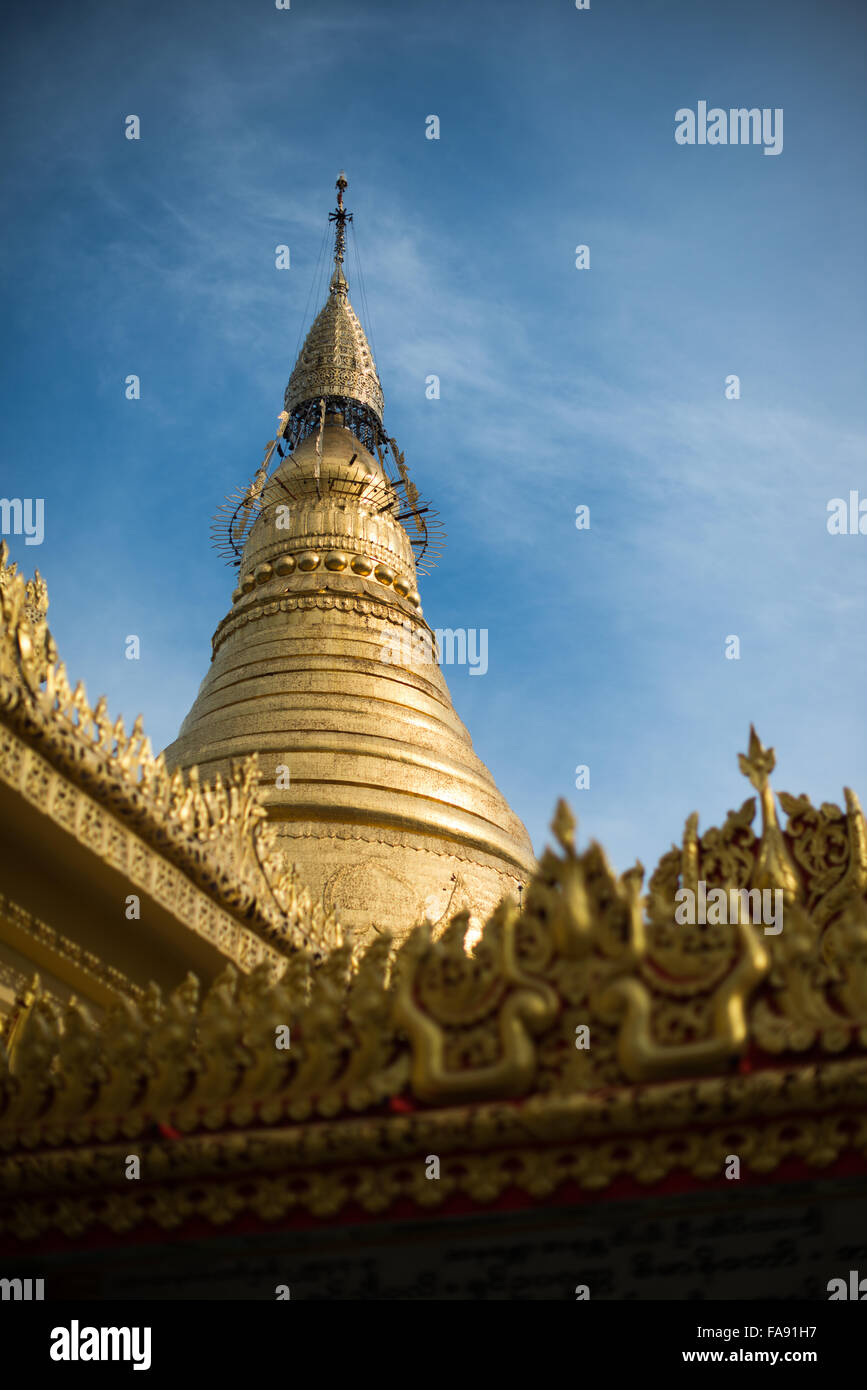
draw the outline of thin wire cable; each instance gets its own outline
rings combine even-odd
[[[375,362],[377,358],[374,325],[367,298],[357,234],[354,219],[352,226],[352,244],[358,276],[361,303],[365,326]]]
[[[326,286],[330,281],[333,263],[333,250],[329,245],[329,250],[323,255],[321,264],[319,284],[317,290],[317,304],[321,304],[326,297]],[[330,225],[326,224],[326,238],[329,238],[331,230]]]
[[[371,338],[371,347],[376,361],[376,341],[375,326],[366,288],[366,284],[360,250],[356,239],[354,242],[363,302],[366,320],[369,326]]]
[[[303,316],[300,321],[295,353],[295,361],[297,361],[301,345],[302,335],[306,333],[310,325],[309,319],[310,305],[314,290],[321,279],[325,245],[328,233],[328,226],[326,225],[323,234],[316,265],[311,281]],[[317,293],[317,302],[319,297]]]

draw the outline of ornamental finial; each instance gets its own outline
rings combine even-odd
[[[345,210],[343,202],[343,191],[348,185],[345,172],[341,170],[336,181],[337,195],[337,207],[329,216],[329,221],[335,223],[334,269],[330,284],[330,293],[345,296],[348,291],[348,285],[343,272],[343,265],[345,249],[346,223],[352,221],[352,214]]]

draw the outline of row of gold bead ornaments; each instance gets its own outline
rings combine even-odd
[[[394,571],[382,563],[375,563],[361,555],[351,557],[343,551],[330,551],[323,557],[316,551],[304,551],[296,556],[288,554],[280,557],[272,564],[265,562],[244,576],[232,596],[233,602],[237,602],[257,585],[265,584],[275,576],[284,577],[291,575],[297,570],[304,573],[313,572],[322,565],[330,572],[339,572],[349,569],[360,577],[372,576],[381,584],[392,587],[398,595],[408,600],[414,607],[419,608],[421,603],[419,591],[412,588],[411,581],[403,576],[396,576]]]

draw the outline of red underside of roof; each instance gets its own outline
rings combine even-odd
[[[536,1198],[517,1189],[509,1189],[493,1202],[480,1203],[461,1195],[447,1199],[433,1211],[401,1198],[385,1211],[371,1214],[350,1201],[337,1215],[323,1220],[301,1210],[277,1222],[265,1222],[254,1216],[245,1216],[219,1227],[202,1218],[196,1218],[169,1232],[149,1222],[121,1236],[98,1226],[76,1239],[53,1232],[37,1241],[0,1240],[0,1254],[31,1254],[159,1244],[174,1244],[250,1234],[295,1230],[326,1229],[363,1225],[373,1227],[397,1222],[427,1220],[433,1224],[446,1218],[478,1217],[500,1212],[565,1208],[623,1201],[652,1200],[665,1196],[729,1189],[730,1183],[723,1177],[702,1181],[681,1170],[652,1185],[641,1184],[631,1178],[620,1177],[601,1190],[590,1192],[570,1179],[546,1198]],[[742,1171],[738,1187],[777,1188],[794,1183],[861,1176],[867,1179],[867,1159],[854,1152],[819,1170],[798,1159],[785,1160],[770,1175]]]

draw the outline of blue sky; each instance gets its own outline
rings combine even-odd
[[[751,722],[778,753],[777,788],[839,802],[844,783],[867,795],[865,584],[867,537],[827,534],[827,501],[867,487],[865,459],[865,8],[853,0],[595,1],[582,13],[568,0],[358,4],[356,0],[295,0],[286,12],[262,0],[183,5],[100,0],[47,10],[19,5],[4,24],[1,493],[46,499],[46,538],[38,548],[11,537],[13,556],[49,581],[52,627],[71,674],[130,720],[140,711],[157,748],[172,740],[209,663],[211,633],[229,606],[234,575],[209,547],[209,521],[221,499],[253,474],[273,429],[298,346],[338,169],[346,168],[387,420],[420,489],[441,511],[450,537],[442,564],[421,585],[431,626],[489,629],[489,672],[481,679],[452,667],[445,674],[476,747],[541,850],[558,795],[579,812],[581,839],[599,838],[617,867],[655,863],[696,808],[704,830],[750,794],[736,767]],[[784,108],[784,149],[774,158],[756,147],[676,145],[675,111],[698,104]],[[141,636],[141,660],[124,660],[126,634]],[[590,765],[590,790],[574,790],[575,765]],[[275,269],[275,245],[291,246],[291,270]],[[128,374],[141,376],[142,400],[124,399]],[[141,117],[141,140],[124,139],[126,115]],[[352,252],[347,265],[352,302],[362,311]],[[591,506],[590,531],[574,528],[576,505]],[[725,377],[740,376],[741,400],[725,400]],[[727,635],[740,636],[741,660],[724,659]],[[590,270],[575,270],[577,244],[590,245]],[[441,399],[425,399],[427,375],[441,377]],[[441,139],[425,139],[427,115],[440,116]]]

